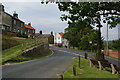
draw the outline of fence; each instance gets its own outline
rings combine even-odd
[[[105,48],[104,53],[104,54],[112,57],[119,58],[120,58],[120,51],[116,51],[109,49],[108,52]]]

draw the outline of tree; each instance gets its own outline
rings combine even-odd
[[[119,22],[120,24],[120,2],[77,2],[79,3],[71,2],[60,2],[59,4],[58,2],[58,7],[60,11],[64,11],[70,13],[68,14],[63,14],[61,17],[62,20],[68,21],[69,26],[68,27],[68,31],[70,28],[70,30],[75,27],[79,27],[76,29],[81,30],[77,32],[82,32],[83,29],[85,29],[85,27],[91,27],[91,29],[93,25],[97,25],[98,29],[98,42],[97,40],[98,47],[98,51],[96,55],[96,59],[99,60],[104,60],[104,56],[101,52],[101,47],[102,43],[101,38],[101,32],[100,30],[102,26],[101,22],[103,21],[105,24],[106,20],[110,26],[110,28],[115,27]],[[66,32],[69,33],[69,32],[70,31]],[[82,36],[84,34],[83,32]]]

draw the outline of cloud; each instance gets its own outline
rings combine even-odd
[[[108,40],[114,40],[118,39],[118,24],[115,28],[109,29],[108,30]],[[105,23],[101,31],[102,33],[102,35],[105,39],[106,41],[107,35],[107,25]]]
[[[67,27],[67,23],[66,22],[62,22],[60,19],[61,14],[66,12],[60,12],[56,4],[51,3],[49,4],[41,4],[39,0],[39,2],[30,2],[33,0],[26,0],[22,1],[24,0],[4,0],[3,5],[4,3],[5,9],[5,11],[11,14],[11,16],[14,11],[15,11],[19,14],[19,18],[25,22],[26,23],[31,22],[33,26],[36,30],[36,32],[39,32],[39,30],[43,30],[43,33],[50,33],[52,30],[55,34],[55,32],[63,32],[66,27]],[[117,27],[110,30],[109,31],[109,40],[116,39],[118,38],[118,28]],[[106,40],[106,26],[104,23],[103,27],[104,26],[102,29],[102,37],[103,35]],[[19,2],[17,2],[17,1],[21,1]],[[15,1],[16,1],[15,3],[14,1]],[[25,2],[23,1],[27,1]]]

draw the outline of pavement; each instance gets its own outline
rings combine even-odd
[[[62,73],[63,72],[67,70],[72,63],[72,59],[75,57],[78,57],[79,55],[84,58],[84,52],[82,52],[70,49],[57,47],[51,46],[50,48],[52,49],[54,53],[53,54],[53,55],[47,57],[34,60],[30,61],[17,64],[8,65],[2,66],[2,77],[5,78],[55,78],[59,77],[57,75]],[[120,61],[114,60],[110,58],[105,57],[107,58],[106,59],[120,67],[120,65],[117,64],[120,64]],[[88,56],[88,58],[93,58],[94,56],[93,54],[89,53]]]

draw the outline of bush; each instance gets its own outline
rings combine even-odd
[[[58,43],[58,47],[62,47],[62,44],[60,43]]]
[[[22,37],[24,36],[20,33],[17,33],[17,37]]]
[[[28,37],[28,35],[27,35],[23,33],[24,34],[18,33],[17,32],[17,37],[29,38]]]

